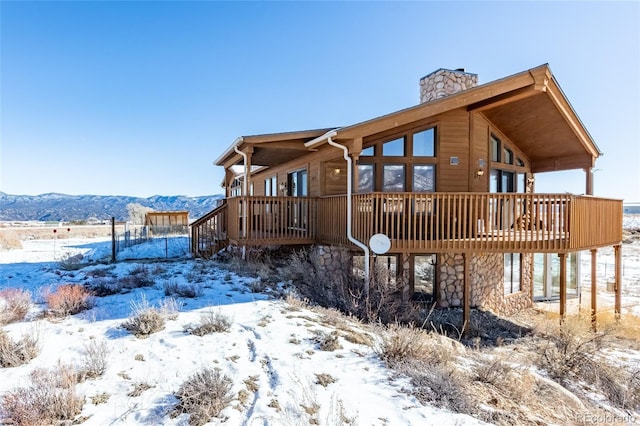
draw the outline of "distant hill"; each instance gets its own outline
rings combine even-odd
[[[146,198],[128,196],[70,195],[55,193],[51,193],[34,196],[22,195],[11,195],[0,192],[0,220],[7,221],[13,220],[20,221],[36,220],[43,221],[61,221],[84,220],[92,218],[100,220],[109,219],[113,216],[118,220],[126,220],[128,217],[127,204],[136,203],[160,211],[189,211],[189,218],[197,218],[216,207],[222,195],[201,196],[197,197],[177,196],[164,196],[156,195]]]

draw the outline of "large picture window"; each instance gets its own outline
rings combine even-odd
[[[437,128],[432,125],[431,127],[414,129],[401,134],[372,141],[365,141],[356,168],[358,175],[358,192],[363,193],[376,191],[387,192],[434,192],[436,188],[436,164]]]
[[[413,165],[413,192],[435,192],[435,165]]]
[[[493,193],[501,193],[526,192],[526,175],[525,162],[514,154],[514,149],[495,135],[491,133],[490,138],[490,147],[491,169],[489,179],[489,190]]]

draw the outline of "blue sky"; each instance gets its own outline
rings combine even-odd
[[[640,202],[640,5],[635,2],[248,2],[4,1],[0,2],[0,191],[15,194],[66,193],[70,194],[153,195],[205,195],[221,193],[222,170],[211,163],[240,135],[330,127],[351,124],[417,104],[419,78],[437,68],[464,68],[479,75],[481,84],[548,62],[565,93],[604,154],[597,164],[595,194]],[[584,192],[584,172],[537,175],[537,192]]]

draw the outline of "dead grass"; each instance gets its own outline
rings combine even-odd
[[[49,307],[48,312],[50,316],[59,318],[73,315],[92,308],[95,303],[92,292],[82,285],[76,284],[63,284],[56,288],[55,291],[45,295],[45,298]]]
[[[0,291],[0,325],[7,324],[23,320],[26,316],[32,304],[32,296],[30,292],[26,290],[14,288],[7,288]]]
[[[166,300],[158,307],[154,307],[150,305],[144,297],[140,302],[131,302],[132,312],[132,317],[123,323],[122,327],[129,331],[139,338],[144,338],[163,329],[168,319],[174,319],[177,315],[177,309],[174,300],[172,304],[170,299]]]
[[[185,413],[190,415],[189,420],[189,424],[194,425],[203,425],[207,423],[214,417],[218,417],[223,410],[231,403],[233,399],[231,393],[232,382],[230,378],[221,374],[220,369],[216,369],[204,368],[187,379],[181,386],[176,395],[179,401],[176,411],[179,415]]]
[[[209,334],[229,331],[232,324],[232,319],[228,316],[224,314],[218,309],[211,309],[201,313],[200,320],[197,324],[186,327],[186,331],[197,336],[203,336]]]
[[[17,341],[12,340],[6,331],[0,329],[0,367],[4,368],[15,367],[28,363],[30,361],[38,355],[40,351],[38,334],[35,332],[25,334]]]
[[[63,422],[73,421],[81,411],[85,400],[76,394],[77,374],[74,369],[68,366],[60,366],[54,370],[36,369],[30,374],[30,381],[28,385],[10,390],[4,394],[1,405],[2,411],[14,424],[24,426],[46,425],[59,424]]]
[[[335,378],[329,374],[325,373],[317,373],[315,374],[316,378],[316,382],[315,383],[320,385],[326,388],[328,385],[336,382]]]
[[[318,344],[319,349],[323,351],[333,351],[337,350],[342,349],[342,345],[339,342],[339,335],[337,331],[329,333],[318,331],[313,339],[316,344]]]
[[[22,243],[20,235],[16,230],[10,230],[0,229],[0,250],[4,250],[21,249],[22,247]]]

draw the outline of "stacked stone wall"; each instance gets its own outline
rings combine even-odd
[[[472,74],[461,71],[456,71],[444,69],[440,69],[424,77],[420,81],[420,103],[429,102],[477,86],[478,82],[478,75]]]
[[[522,268],[521,291],[508,295],[504,295],[504,256],[500,254],[489,253],[472,255],[469,260],[470,268],[470,306],[489,310],[495,313],[508,315],[532,306],[531,290],[532,286],[532,268],[533,254],[522,254]],[[464,256],[460,254],[446,254],[439,255],[439,274],[438,278],[439,288],[438,307],[457,307],[463,305],[464,279]]]

